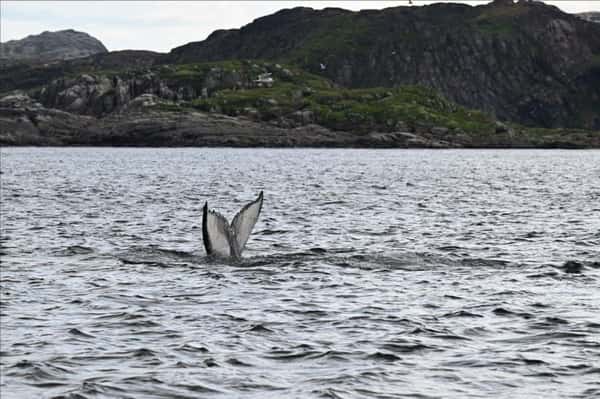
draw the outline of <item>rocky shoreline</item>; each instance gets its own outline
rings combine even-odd
[[[559,133],[539,137],[534,141],[509,129],[499,128],[496,135],[477,139],[467,135],[449,136],[446,128],[439,128],[405,131],[359,133],[336,131],[311,123],[291,128],[283,128],[267,123],[254,121],[244,116],[237,117],[205,112],[169,112],[155,106],[155,97],[151,95],[141,95],[124,109],[101,118],[44,107],[27,97],[22,97],[20,102],[9,104],[5,101],[0,104],[0,146],[134,146],[157,147],[322,147],[343,148],[600,148],[600,133],[583,131],[570,135]]]
[[[0,97],[0,146],[155,146],[306,147],[391,148],[600,148],[600,131],[562,128],[554,129],[536,128],[498,121],[492,115],[458,106],[426,88],[411,86],[396,88],[346,89],[320,77],[274,63],[237,61],[210,64],[172,65],[126,69],[116,73],[108,71],[65,73],[59,78],[49,78],[27,90],[10,90]],[[269,81],[265,87],[260,81],[264,78]]]
[[[0,145],[5,146],[132,146],[165,147],[180,146],[215,147],[219,146],[240,147],[410,147],[451,148],[460,146],[443,140],[406,132],[359,135],[346,132],[333,131],[313,123],[293,128],[283,128],[250,120],[246,118],[200,112],[175,113],[142,106],[138,109],[134,106],[103,118],[81,115],[44,107],[37,103],[31,103],[25,106],[0,107]],[[151,95],[136,102],[152,101]]]

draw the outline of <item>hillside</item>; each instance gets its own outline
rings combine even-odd
[[[540,3],[498,0],[484,7],[450,4],[355,12],[339,9],[294,8],[261,18],[240,29],[216,31],[203,42],[189,43],[166,54],[136,50],[101,52],[79,58],[43,62],[36,58],[0,62],[0,144],[5,145],[327,146],[350,147],[405,147],[600,148],[600,25]]]
[[[420,7],[401,7],[355,12],[339,9],[314,10],[306,7],[285,10],[256,20],[240,29],[216,31],[204,41],[191,43],[174,49],[162,60],[166,63],[182,63],[242,59],[264,59],[297,65],[309,72],[324,76],[345,87],[356,88],[420,85],[434,89],[449,99],[467,107],[481,109],[503,119],[534,126],[600,128],[600,26],[541,3],[497,1],[491,4],[475,7],[459,4],[438,4]]]
[[[87,57],[45,64],[22,61],[0,66],[0,96],[9,93],[14,90],[28,90],[48,84],[53,80],[85,73],[92,73],[96,71],[118,71],[125,72],[129,70],[151,67],[160,56],[164,54],[149,51],[137,50],[123,50],[96,54]]]
[[[516,147],[577,148],[600,147],[600,134],[591,131],[559,129],[533,129],[514,124],[506,124],[483,112],[468,109],[451,102],[430,89],[414,86],[387,88],[347,89],[327,79],[292,66],[260,61],[227,61],[221,62],[132,67],[126,70],[103,69],[86,62],[77,67],[89,70],[57,78],[26,91],[17,91],[0,98],[0,145],[114,145],[159,146],[275,146],[382,147],[389,148],[426,147],[445,148],[468,147]],[[123,62],[128,57],[118,57]]]
[[[52,32],[46,31],[37,35],[32,35],[20,40],[12,40],[4,43],[0,43],[0,63],[7,63],[24,61],[33,62],[48,62],[86,57],[95,54],[108,52],[101,42],[86,33],[69,29],[60,31]]]

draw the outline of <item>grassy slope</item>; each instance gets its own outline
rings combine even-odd
[[[360,132],[397,130],[397,123],[401,122],[409,126],[446,126],[452,130],[485,134],[494,132],[494,120],[489,116],[481,112],[468,110],[448,101],[431,90],[415,86],[396,88],[347,89],[338,87],[326,79],[289,66],[276,67],[277,64],[258,62],[245,63],[233,61],[219,63],[177,65],[162,69],[161,76],[174,86],[181,85],[190,85],[197,89],[201,88],[210,69],[218,68],[221,74],[232,72],[246,81],[253,81],[261,71],[267,70],[272,72],[275,81],[272,87],[238,89],[234,88],[226,88],[212,92],[210,97],[197,99],[191,102],[179,104],[182,109],[193,108],[205,111],[217,110],[233,116],[255,111],[266,121],[290,115],[297,111],[311,111],[316,122],[331,129]],[[169,109],[177,109],[171,105]]]
[[[479,111],[466,109],[447,100],[432,90],[416,86],[393,88],[348,89],[339,87],[323,78],[294,67],[259,61],[228,61],[198,64],[174,65],[162,69],[161,76],[174,86],[187,84],[199,89],[203,86],[210,71],[216,69],[221,76],[232,73],[243,81],[252,82],[261,72],[270,71],[275,81],[271,88],[226,88],[214,90],[208,98],[199,98],[190,102],[160,104],[163,109],[176,112],[184,112],[195,109],[207,112],[218,112],[233,116],[249,115],[267,122],[292,117],[294,113],[310,111],[314,122],[330,129],[364,134],[375,131],[390,132],[401,130],[426,131],[435,126],[446,127],[448,131],[443,138],[451,141],[456,138],[476,146],[506,146],[508,142],[518,146],[585,146],[590,142],[598,139],[599,133],[573,129],[550,129],[528,128],[511,123],[509,132],[496,133],[496,120],[491,116]]]

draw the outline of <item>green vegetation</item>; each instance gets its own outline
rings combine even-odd
[[[598,142],[598,133],[579,130],[529,128],[514,124],[507,126],[497,123],[494,117],[483,112],[465,108],[450,101],[431,89],[418,86],[407,86],[392,88],[379,87],[355,89],[343,88],[323,77],[309,73],[294,66],[259,60],[237,60],[220,62],[158,65],[148,68],[117,71],[113,69],[91,72],[96,77],[119,77],[123,80],[132,79],[151,79],[156,87],[166,85],[172,93],[177,93],[177,101],[156,98],[153,109],[169,113],[186,113],[198,111],[246,118],[288,128],[314,123],[336,131],[350,132],[360,136],[376,132],[393,134],[399,132],[412,133],[449,143],[458,143],[466,146],[585,147]],[[66,76],[77,77],[67,72]]]
[[[503,36],[508,36],[514,34],[518,29],[519,22],[514,18],[523,13],[524,7],[513,6],[515,7],[494,7],[490,8],[486,11],[470,21],[470,22],[475,29],[483,33],[492,34]]]
[[[474,25],[477,30],[483,33],[504,36],[508,36],[515,32],[516,27],[515,24],[508,20],[477,19]]]
[[[220,113],[232,116],[242,116],[282,126],[295,126],[308,123],[315,123],[335,131],[352,132],[359,135],[375,132],[388,133],[403,131],[413,131],[428,134],[436,127],[440,127],[437,134],[438,139],[462,142],[470,146],[585,147],[596,140],[597,132],[573,129],[549,129],[531,128],[513,124],[498,129],[496,119],[483,112],[467,109],[444,98],[432,89],[416,86],[407,86],[395,88],[382,88],[346,89],[338,86],[326,79],[291,66],[261,61],[229,61],[198,64],[191,64],[162,67],[161,76],[179,84],[186,82],[194,82],[201,86],[212,80],[221,79],[208,95],[175,104],[162,102],[157,105],[161,110],[171,112],[185,112],[198,111]],[[261,73],[271,73],[274,81],[271,87],[257,87],[254,81]],[[237,81],[230,80],[231,76],[237,77]]]
[[[349,55],[355,53],[363,53],[372,46],[374,33],[372,23],[368,19],[358,17],[352,14],[343,14],[322,22],[320,27],[308,35],[303,46],[297,49],[287,56],[287,59],[299,64],[313,64],[319,60],[323,60],[330,57],[333,49],[338,56],[342,54]]]
[[[259,61],[230,61],[226,62],[161,66],[158,74],[169,82],[178,85],[189,84],[199,91],[209,83],[211,89],[207,96],[180,103],[169,110],[194,109],[209,112],[218,112],[233,116],[245,115],[259,120],[277,122],[284,118],[295,121],[302,117],[302,113],[313,122],[331,129],[361,133],[376,131],[391,132],[400,129],[428,128],[436,126],[446,127],[452,133],[492,134],[495,130],[494,119],[485,113],[466,109],[447,100],[432,90],[416,86],[393,88],[348,89],[338,87],[328,80],[293,67]],[[254,81],[262,73],[270,73],[274,80],[272,87],[258,87]]]
[[[514,4],[491,4],[486,7],[482,7],[480,12],[473,18],[468,21],[477,31],[487,34],[506,36],[515,35],[519,30],[519,26],[527,16],[536,11],[530,4],[522,3]]]

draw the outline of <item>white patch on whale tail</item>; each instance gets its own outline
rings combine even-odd
[[[230,226],[224,216],[214,211],[207,209],[207,204],[205,204],[203,215],[203,238],[205,249],[209,255],[213,254],[224,257],[231,257],[230,234],[229,230]]]
[[[232,257],[239,258],[249,238],[251,232],[258,219],[262,208],[263,198],[263,192],[261,191],[258,197],[252,202],[246,205],[237,213],[230,226],[226,218],[217,212],[208,209],[208,205],[206,202],[203,209],[203,221],[202,225],[204,246],[208,255],[214,255],[222,257]]]

